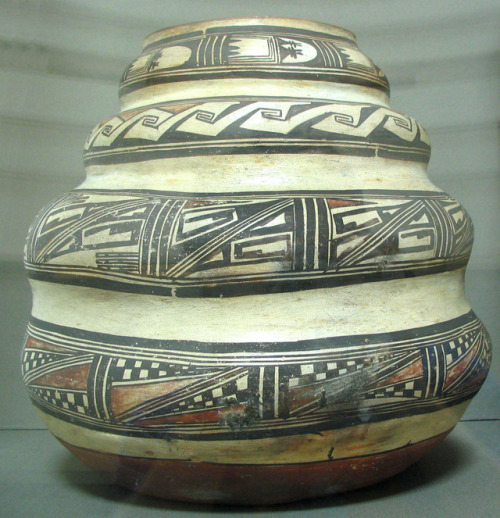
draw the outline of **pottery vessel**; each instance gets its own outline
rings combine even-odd
[[[33,224],[26,244],[25,263],[35,297],[24,350],[23,375],[31,398],[46,426],[72,453],[95,468],[113,473],[118,483],[148,494],[188,501],[257,504],[284,502],[357,488],[394,475],[421,457],[451,431],[485,378],[491,357],[488,334],[464,298],[463,279],[473,240],[472,221],[460,203],[434,185],[425,174],[430,152],[429,137],[418,121],[389,109],[389,85],[383,72],[359,50],[351,31],[311,21],[276,18],[248,18],[195,23],[159,31],[146,38],[143,53],[125,70],[120,87],[121,111],[92,130],[85,147],[86,181],[42,210]]]

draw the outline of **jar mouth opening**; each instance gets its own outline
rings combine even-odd
[[[357,37],[350,31],[341,27],[317,21],[299,18],[287,17],[257,16],[255,17],[235,17],[216,19],[205,21],[199,21],[167,27],[154,32],[145,38],[143,48],[150,46],[164,39],[189,32],[204,31],[211,28],[222,27],[229,25],[233,27],[269,26],[270,27],[276,26],[293,30],[304,30],[348,39],[355,42]]]

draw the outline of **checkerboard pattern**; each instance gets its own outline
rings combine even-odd
[[[461,360],[464,355],[469,351],[471,345],[474,341],[474,339],[477,333],[470,332],[454,340],[447,342],[443,345],[443,349],[445,356],[447,365],[451,366]]]
[[[114,363],[111,373],[113,382],[141,381],[152,380],[162,378],[177,377],[181,376],[184,377],[192,375],[199,374],[199,370],[187,365],[171,364],[164,362],[159,362],[150,360],[138,359],[131,359],[119,358]]]
[[[90,416],[92,412],[89,407],[89,402],[86,390],[77,391],[72,390],[49,388],[33,388],[32,390],[33,394],[43,401],[56,407],[80,414]]]
[[[367,398],[417,398],[421,398],[424,393],[423,389],[421,386],[421,380],[413,380],[409,381],[405,381],[400,383],[378,388],[378,389],[367,392],[365,396]]]
[[[303,364],[289,367],[290,376],[289,381],[289,387],[292,388],[308,385],[333,379],[356,372],[362,369],[365,365],[364,358],[354,360],[343,360],[327,361]]]
[[[231,407],[231,405],[247,401],[249,396],[248,387],[248,374],[245,375],[235,380],[231,380],[214,387],[212,386],[189,397],[185,398],[174,406],[169,408],[169,412],[173,411],[174,413],[215,408],[220,407]]]
[[[40,351],[26,350],[23,355],[22,368],[23,375],[30,371],[34,369],[52,362],[67,358],[70,354],[59,353]]]

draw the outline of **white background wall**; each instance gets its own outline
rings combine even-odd
[[[392,88],[392,107],[416,118],[430,132],[433,148],[429,174],[436,184],[462,201],[475,221],[476,242],[470,266],[468,296],[492,334],[500,342],[497,312],[499,305],[500,209],[500,162],[499,139],[500,101],[500,0],[422,0],[413,3],[406,0],[266,0],[23,0],[0,0],[0,281],[0,316],[5,360],[0,364],[0,382],[14,381],[8,397],[0,397],[0,427],[38,427],[19,379],[19,350],[29,309],[29,291],[20,266],[24,236],[34,215],[49,200],[77,185],[83,179],[82,148],[87,134],[96,123],[118,111],[118,81],[126,65],[140,53],[143,37],[158,29],[191,21],[224,17],[264,15],[308,18],[346,27],[357,35],[359,46],[386,72]]]

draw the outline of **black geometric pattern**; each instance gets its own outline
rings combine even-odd
[[[75,413],[80,415],[93,416],[93,412],[89,406],[89,399],[86,391],[67,390],[59,388],[55,389],[53,388],[39,387],[35,385],[31,388],[32,394],[40,400],[50,405],[58,407],[61,411],[69,413]]]
[[[463,336],[458,337],[457,340],[452,341],[444,345],[444,353],[446,357],[446,361],[448,365],[452,365],[458,362],[463,355],[468,351],[468,347],[472,334],[468,333]]]
[[[205,30],[172,36],[153,43],[145,48],[143,54],[126,69],[123,76],[120,91],[121,95],[148,86],[177,81],[204,79],[214,79],[222,77],[247,78],[268,77],[270,70],[275,78],[306,79],[352,83],[376,88],[388,93],[389,85],[382,71],[361,54],[354,41],[346,35],[337,36],[303,29],[255,25],[257,26],[210,27]]]
[[[304,153],[367,156],[428,163],[430,155],[430,143],[427,135],[418,122],[411,118],[381,106],[365,103],[278,98],[271,101],[257,98],[227,98],[210,99],[179,105],[172,102],[121,113],[97,126],[88,137],[85,147],[84,165],[106,165],[185,156],[261,153]]]
[[[86,390],[71,388],[71,378],[65,388],[43,385],[31,375],[31,352],[27,357],[24,368],[26,384],[34,402],[43,410],[65,420],[80,420],[83,426],[132,435],[168,433],[194,439],[209,435],[222,436],[230,430],[251,436],[292,433],[297,429],[337,425],[344,426],[342,416],[350,422],[366,419],[381,420],[406,415],[408,411],[423,413],[459,403],[472,397],[482,384],[491,361],[491,342],[480,321],[471,313],[437,325],[387,334],[340,337],[279,343],[210,344],[201,342],[150,340],[77,331],[32,319],[28,334],[41,344],[50,344],[56,339],[59,347],[70,347],[73,359],[82,365],[92,357]],[[132,391],[137,387],[132,405],[124,406],[120,401],[120,390]],[[65,366],[52,362],[52,372],[64,375]],[[238,359],[240,350],[247,354]]]
[[[25,349],[23,356],[23,374],[45,365],[50,362],[54,362],[63,359],[67,358],[71,355],[67,353],[46,352],[45,351]]]
[[[141,359],[119,358],[113,363],[112,378],[114,382],[129,382],[146,381],[154,379],[159,380],[162,378],[173,378],[181,376],[191,376],[200,375],[200,371],[187,365],[172,364],[162,361],[157,361]]]
[[[367,362],[364,357],[353,359],[347,359],[332,361],[324,361],[291,366],[288,370],[289,374],[289,387],[292,388],[309,385],[334,379],[357,372],[365,367]]]
[[[166,415],[178,415],[204,409],[219,409],[239,401],[248,401],[249,397],[247,389],[248,370],[241,369],[228,373],[225,372],[217,375],[212,375],[208,384],[206,379],[194,380],[192,384],[177,397],[171,396],[165,402],[155,407],[153,411],[149,410],[147,415],[148,418],[159,417]],[[134,420],[139,422],[147,416],[143,414],[139,420],[137,417],[137,409],[133,409]]]
[[[76,355],[72,352],[55,352],[42,350],[31,347],[25,347],[23,352],[22,371],[25,383],[31,383],[42,377],[49,375],[62,369],[75,368],[89,365],[94,360],[93,355],[81,353]]]
[[[464,267],[471,251],[473,233],[470,218],[458,202],[447,195],[439,192],[374,191],[370,192],[342,191],[302,195],[273,194],[203,195],[156,192],[79,190],[65,195],[42,213],[32,227],[26,249],[26,264],[30,277],[58,282],[137,292],[183,296],[233,296],[334,286],[429,274]]]
[[[384,387],[367,393],[367,397],[382,398],[389,398],[393,397],[398,398],[421,398],[424,393],[421,381],[410,380],[400,383],[384,386]]]

